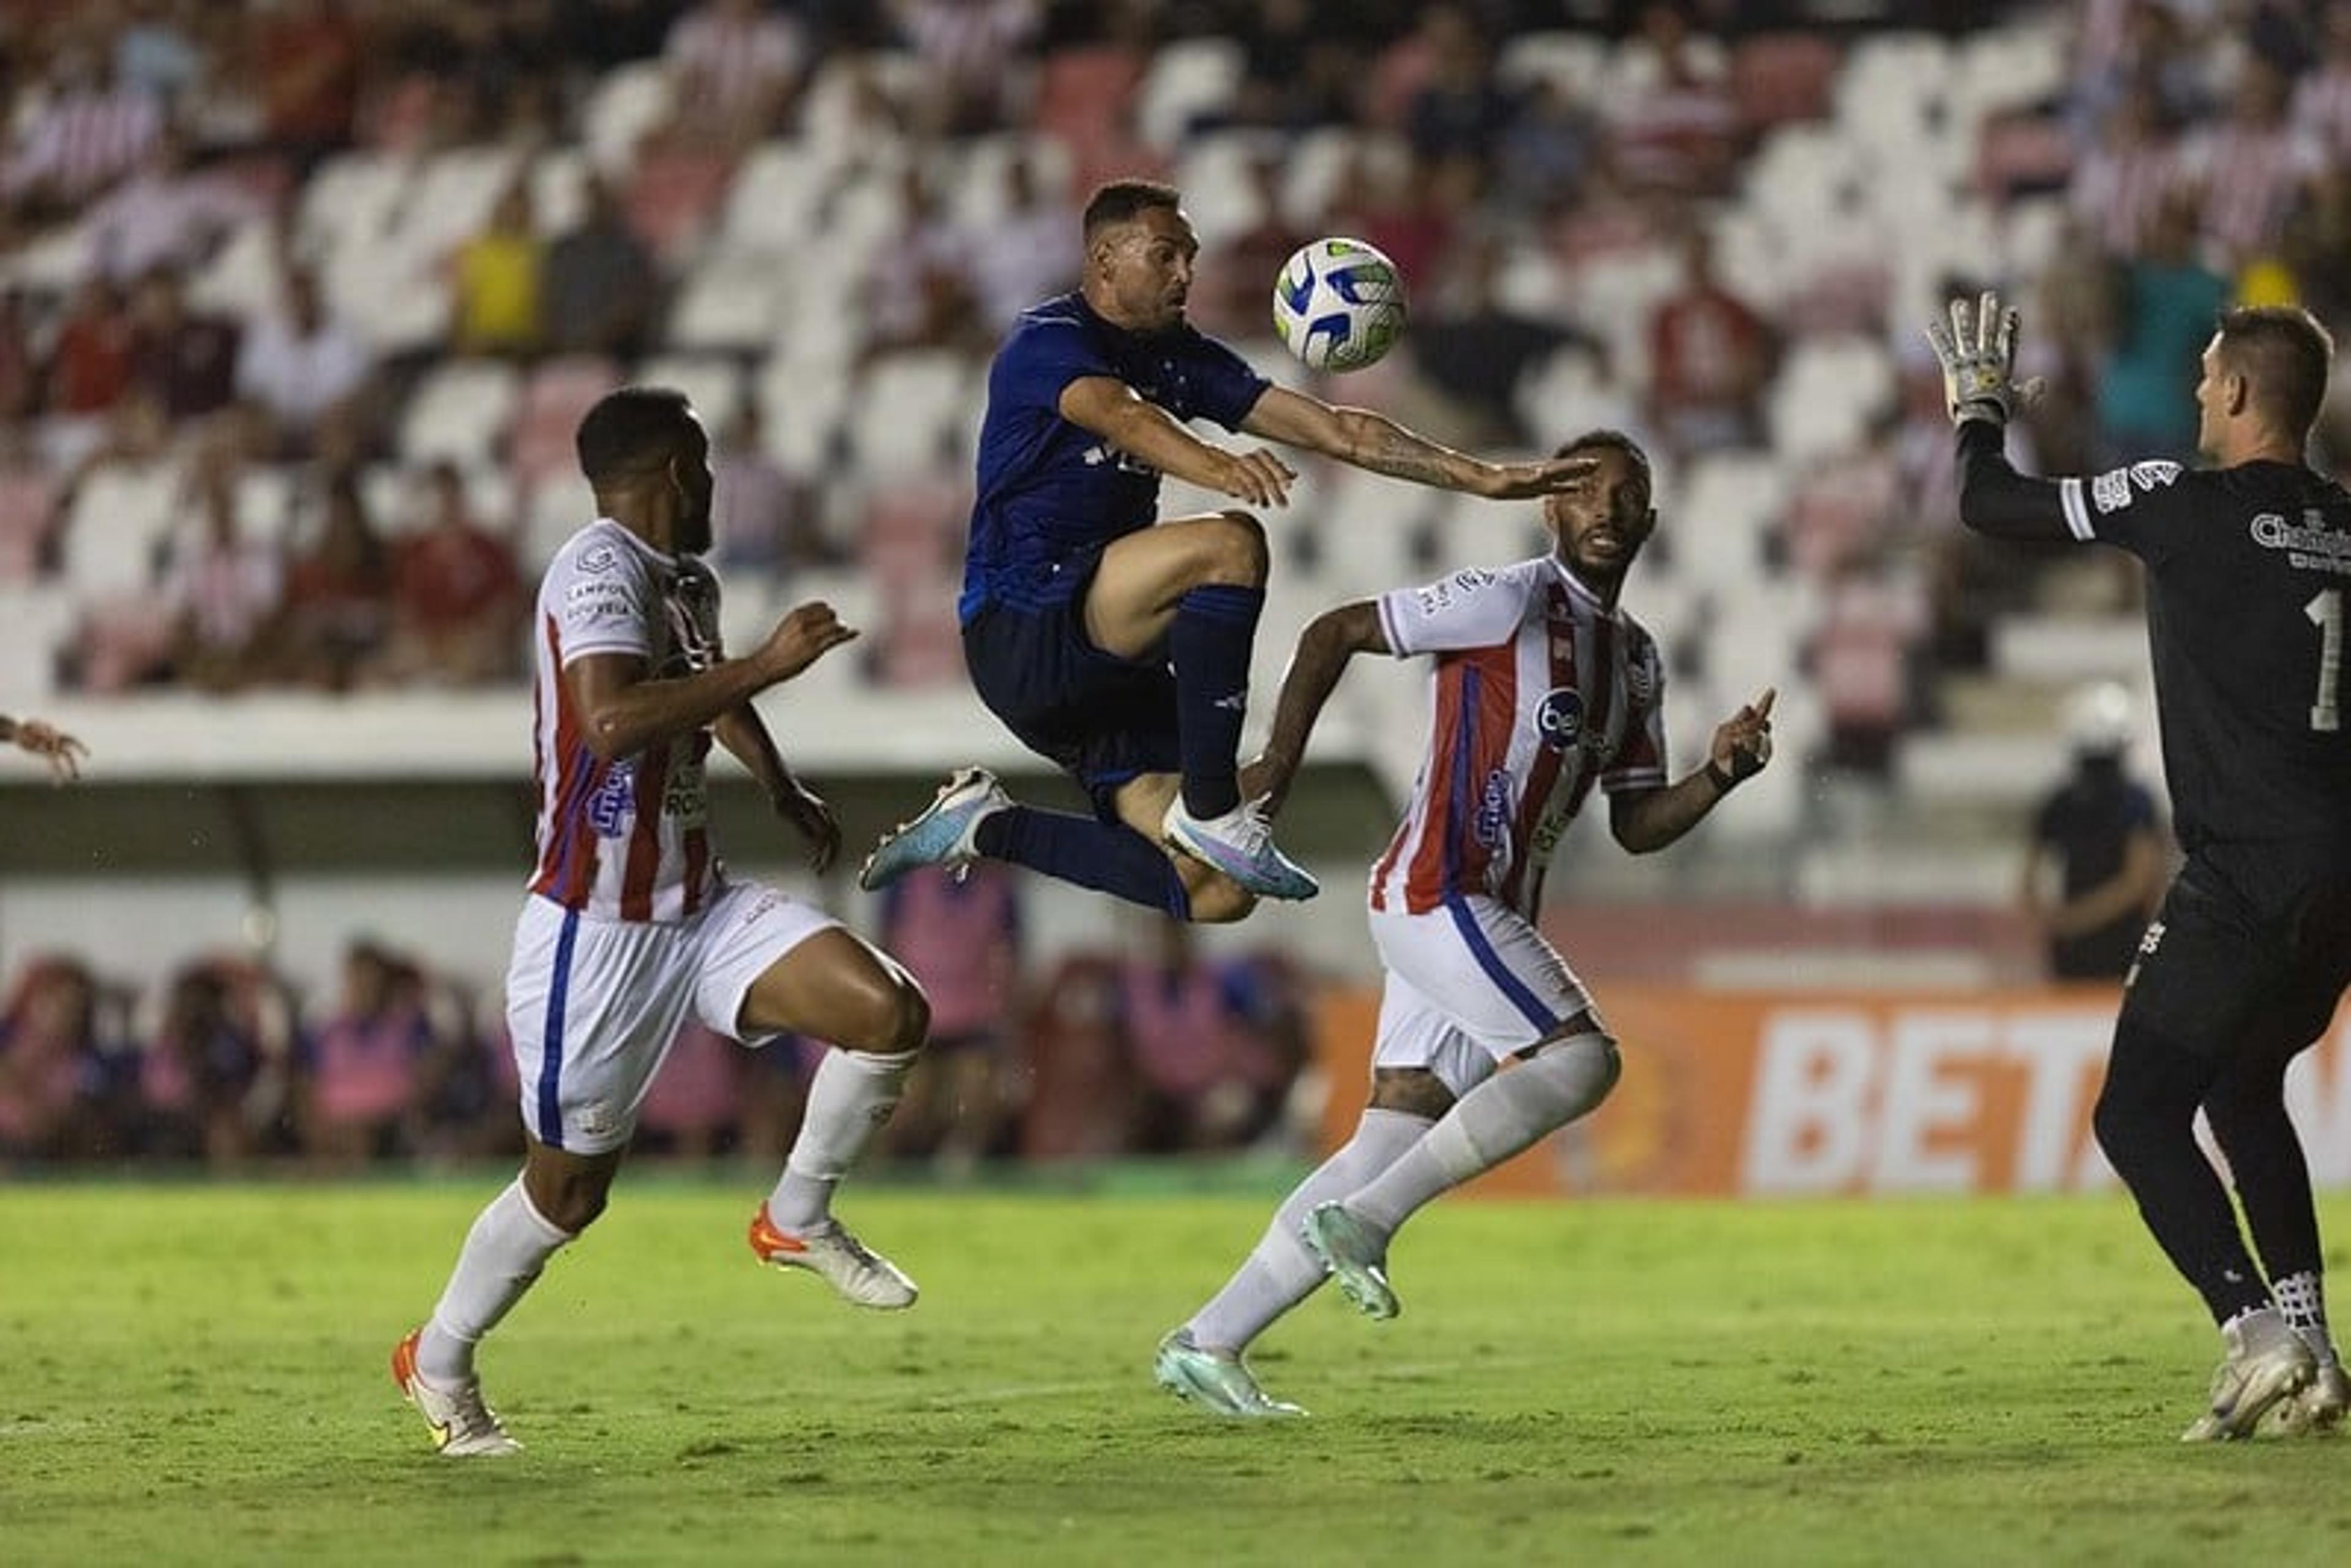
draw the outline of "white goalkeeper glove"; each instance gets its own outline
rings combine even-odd
[[[1929,321],[1925,332],[1942,370],[1949,412],[1955,424],[1979,418],[2001,425],[2041,393],[2042,383],[2038,378],[2021,384],[2014,380],[2015,344],[2019,316],[2014,308],[2003,308],[1995,293],[1987,289],[1973,308],[1964,298],[1950,301],[1948,322]]]

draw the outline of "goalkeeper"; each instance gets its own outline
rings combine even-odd
[[[2147,460],[2092,476],[2053,480],[2021,476],[2003,455],[2003,428],[2031,392],[2012,378],[2018,316],[1990,293],[1928,327],[1956,424],[1961,522],[1998,538],[2107,545],[2137,556],[2146,571],[2154,682],[2172,816],[2184,858],[2127,977],[2093,1124],[2104,1153],[2132,1192],[2147,1229],[2220,1325],[2223,1353],[2206,1409],[2183,1435],[2190,1442],[2334,1427],[2351,1405],[2351,1389],[2330,1338],[2322,1289],[2323,1255],[2306,1162],[2283,1100],[2287,1065],[2323,1035],[2351,980],[2351,734],[2341,715],[2346,601],[2351,598],[2351,496],[2304,462],[2328,382],[2333,349],[2325,329],[2299,307],[2239,308],[2223,312],[2205,350],[2195,393],[2203,469]],[[2195,1139],[2199,1109],[2221,1149],[2262,1267],[2249,1251],[2227,1188]]]

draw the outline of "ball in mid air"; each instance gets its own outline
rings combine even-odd
[[[1298,248],[1284,266],[1274,288],[1273,319],[1281,342],[1308,367],[1319,371],[1341,372],[1367,368],[1386,354],[1402,331],[1406,311],[1403,280],[1395,264],[1377,248],[1361,240],[1326,236]]]

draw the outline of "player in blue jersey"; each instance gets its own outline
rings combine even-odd
[[[1264,445],[1236,451],[1198,438],[1186,426],[1196,419],[1416,483],[1504,500],[1573,489],[1594,465],[1588,457],[1493,464],[1441,446],[1381,415],[1274,385],[1184,319],[1198,245],[1174,187],[1126,179],[1098,189],[1083,214],[1084,271],[1080,289],[1027,310],[998,351],[990,371],[960,612],[967,662],[977,694],[1024,744],[1074,776],[1094,803],[1092,818],[1018,805],[983,768],[958,771],[921,814],[886,837],[864,865],[861,884],[879,889],[916,865],[997,858],[1194,921],[1238,920],[1260,896],[1302,900],[1316,883],[1273,844],[1265,812],[1244,790],[1238,763],[1252,649],[1269,569],[1266,533],[1250,509],[1155,520],[1161,475],[1169,475],[1254,508],[1284,505],[1296,473]]]

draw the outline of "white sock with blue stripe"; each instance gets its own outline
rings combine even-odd
[[[1590,1032],[1558,1040],[1472,1088],[1411,1147],[1372,1181],[1341,1201],[1357,1218],[1390,1234],[1415,1211],[1442,1193],[1497,1166],[1598,1105],[1612,1089],[1619,1071],[1615,1046],[1606,1034]]]

